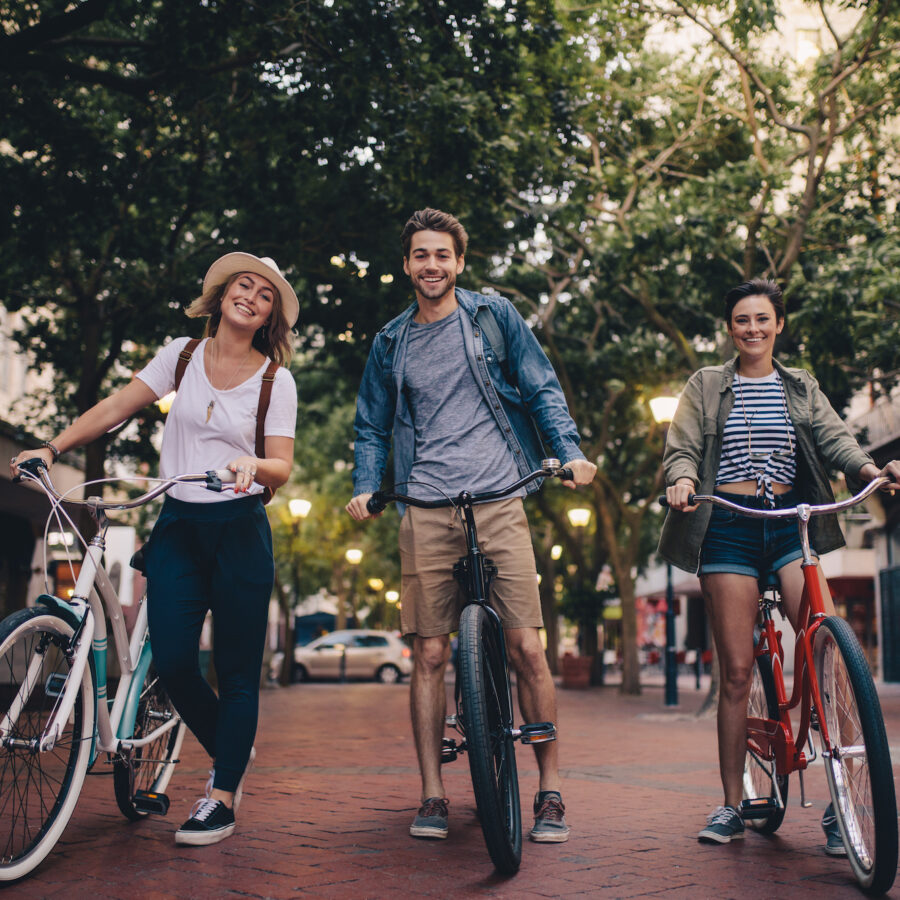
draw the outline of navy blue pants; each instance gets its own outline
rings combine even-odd
[[[154,663],[178,713],[215,762],[215,788],[234,792],[247,764],[257,726],[259,686],[274,571],[271,530],[259,495],[221,502],[192,504],[167,497],[145,551],[148,585],[148,619]],[[214,661],[219,687],[218,697],[200,672],[198,640],[208,610],[213,614]]]

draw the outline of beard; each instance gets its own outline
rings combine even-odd
[[[411,277],[412,283],[415,290],[424,299],[433,301],[441,299],[449,293],[453,293],[456,283],[456,274],[450,273],[447,277],[435,284],[430,284],[426,282],[422,276],[417,276]]]

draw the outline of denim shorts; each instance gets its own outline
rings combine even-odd
[[[699,574],[726,573],[746,575],[758,578],[777,571],[787,564],[802,557],[798,523],[795,518],[777,519],[756,519],[714,506],[701,550]],[[730,493],[716,489],[715,495],[745,507],[765,508],[765,498]],[[775,497],[775,509],[795,506],[802,501],[794,489]]]

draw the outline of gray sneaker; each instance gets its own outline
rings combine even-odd
[[[745,827],[742,819],[737,809],[729,806],[719,806],[708,817],[706,827],[698,833],[698,839],[703,842],[727,843],[735,839],[743,839],[745,832]]]
[[[533,842],[564,842],[568,840],[570,831],[565,820],[565,806],[558,791],[543,791],[536,793],[534,801],[534,811],[535,821],[529,836]]]
[[[821,821],[822,828],[826,836],[825,853],[828,855],[838,857],[847,857],[847,852],[842,839],[836,817],[834,811],[833,804],[829,804],[825,812]]]
[[[409,829],[410,835],[414,837],[432,839],[445,839],[448,835],[448,802],[447,798],[432,797],[427,799],[419,809],[415,818]]]

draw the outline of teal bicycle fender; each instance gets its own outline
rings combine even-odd
[[[140,699],[141,690],[152,660],[152,654],[149,639],[144,644],[137,664],[133,673],[129,688],[129,692],[123,710],[117,734],[119,740],[125,740],[133,736],[137,712]]]

